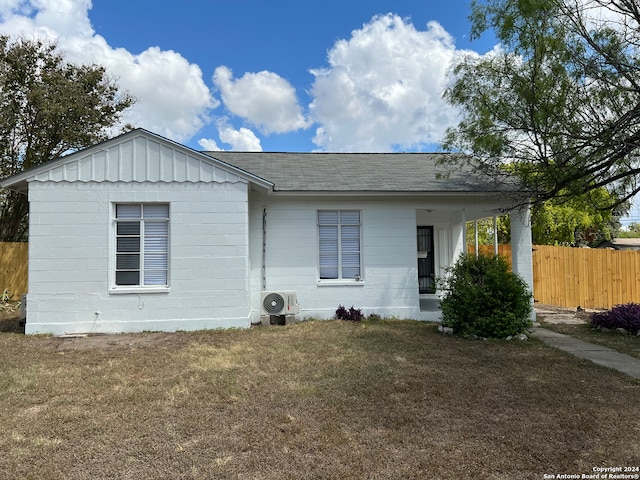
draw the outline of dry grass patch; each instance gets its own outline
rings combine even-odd
[[[0,334],[0,407],[3,413],[0,431],[0,470],[6,478],[27,479],[227,478],[231,479],[340,478],[540,479],[544,473],[590,473],[594,466],[637,465],[640,454],[640,382],[584,362],[536,342],[520,343],[469,341],[437,334],[434,325],[416,322],[355,323],[326,321],[240,331],[124,335],[67,339]]]

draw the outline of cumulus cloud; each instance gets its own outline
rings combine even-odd
[[[295,90],[289,82],[273,72],[263,71],[256,73],[245,73],[240,79],[234,79],[231,70],[225,66],[220,66],[214,71],[213,82],[220,92],[223,103],[230,112],[249,121],[265,133],[284,133],[306,128],[309,124],[298,101]]]
[[[205,126],[214,125],[219,133],[217,139],[203,138],[198,143],[209,151],[219,149],[221,144],[229,145],[232,150],[261,151],[262,147],[256,131],[266,135],[285,134],[316,126],[313,141],[319,149],[333,151],[391,151],[401,149],[418,149],[439,141],[445,129],[458,121],[457,113],[441,99],[447,83],[447,72],[453,60],[463,52],[456,50],[451,37],[437,22],[428,23],[425,30],[418,30],[407,20],[391,14],[375,17],[347,39],[337,41],[329,51],[327,67],[313,70],[314,80],[309,90],[313,101],[306,107],[301,105],[294,87],[283,77],[270,71],[248,72],[237,78],[227,66],[216,67],[212,81],[229,117],[218,121],[211,111],[221,105],[204,82],[200,67],[187,61],[181,54],[152,47],[138,53],[111,47],[103,37],[95,33],[89,18],[92,0],[0,0],[0,33],[55,39],[66,58],[76,63],[92,63],[99,60],[123,89],[128,91],[138,100],[124,121],[143,127],[180,142],[187,142]]]
[[[201,146],[204,151],[222,151],[223,149],[218,146],[217,142],[213,139],[212,139],[203,138],[198,140],[198,144]]]
[[[395,149],[417,149],[426,144],[439,141],[447,127],[457,122],[457,112],[441,99],[447,84],[447,73],[452,62],[461,52],[456,49],[452,38],[437,22],[429,22],[425,31],[418,31],[408,20],[390,14],[375,17],[361,29],[353,32],[350,39],[338,41],[328,53],[329,67],[310,71],[315,77],[311,90],[313,98],[310,109],[314,120],[320,124],[313,141],[323,150],[344,151],[391,151]]]
[[[202,72],[198,66],[190,63],[178,53],[153,47],[138,54],[133,54],[123,49],[113,49],[101,35],[95,34],[87,14],[92,5],[91,0],[0,0],[0,33],[16,36],[39,37],[55,40],[67,59],[75,63],[94,63],[98,60],[116,80],[121,88],[130,92],[137,100],[125,121],[151,130],[177,141],[185,141],[195,134],[208,120],[209,111],[220,104],[212,96],[203,79]]]
[[[236,130],[231,127],[219,130],[220,140],[231,145],[233,151],[262,151],[261,142],[253,132],[249,129],[242,127],[240,129]]]
[[[221,142],[225,143],[231,146],[230,151],[263,151],[262,146],[259,138],[250,129],[243,127],[236,130],[229,124],[227,118],[219,119],[217,123],[218,134]],[[198,141],[199,145],[208,151],[212,151],[225,150],[220,148],[215,140],[203,138]]]

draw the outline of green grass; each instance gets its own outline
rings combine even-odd
[[[150,333],[68,339],[0,333],[0,471],[3,478],[20,479],[212,479],[288,479],[293,478],[362,479],[541,479],[545,473],[591,473],[594,466],[637,465],[640,458],[640,381],[596,366],[536,342],[471,341],[438,334],[433,324],[408,321],[351,322],[312,321],[281,327],[169,334]]]

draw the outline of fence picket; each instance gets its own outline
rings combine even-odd
[[[6,290],[8,290],[11,300],[19,300],[22,294],[27,292],[28,276],[28,243],[14,243],[0,242],[0,295]]]

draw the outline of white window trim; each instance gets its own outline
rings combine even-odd
[[[108,266],[109,270],[108,279],[109,281],[108,294],[148,294],[167,293],[171,291],[170,285],[171,259],[170,251],[171,239],[171,211],[169,202],[141,202],[117,201],[111,203],[111,219],[109,231],[110,247]],[[169,206],[169,215],[167,221],[168,226],[167,235],[167,285],[116,285],[116,279],[117,231],[116,209],[117,205],[126,205],[142,205],[161,204]]]
[[[328,208],[324,209],[317,209],[316,214],[317,230],[316,234],[317,238],[317,246],[318,250],[316,256],[318,264],[317,279],[317,285],[321,287],[342,286],[364,286],[366,283],[364,279],[363,254],[362,249],[363,240],[362,237],[363,226],[362,210],[355,208],[351,208],[335,209]],[[320,278],[320,226],[319,213],[324,211],[337,212],[339,213],[343,211],[355,211],[359,212],[359,262],[360,276],[354,279],[341,277],[342,273],[342,266],[340,261],[342,253],[340,229],[339,227],[338,243],[339,247],[338,254],[338,268],[339,278]],[[338,222],[338,226],[342,225]]]
[[[349,279],[320,279],[317,281],[317,285],[322,287],[341,286],[363,286],[367,283],[363,280]]]

